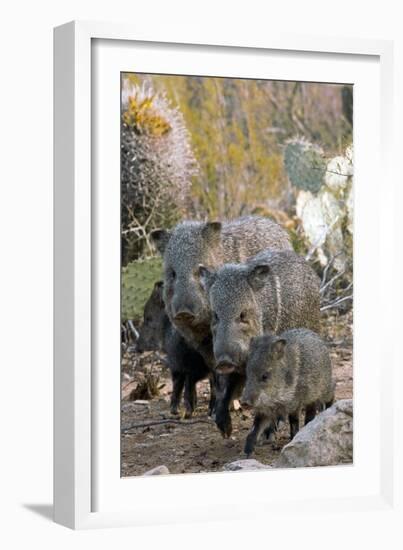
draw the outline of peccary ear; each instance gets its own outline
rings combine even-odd
[[[280,359],[283,357],[286,344],[286,340],[284,339],[277,339],[272,343],[271,347],[271,351],[274,359]]]
[[[200,281],[205,291],[208,292],[213,283],[215,279],[215,272],[200,264],[199,269]]]
[[[218,241],[220,237],[222,227],[222,223],[218,221],[213,221],[211,222],[206,222],[202,229],[202,235],[205,240],[210,244]]]
[[[154,285],[153,293],[154,291],[154,293],[158,298],[161,304],[163,304],[163,281],[157,281]]]
[[[270,271],[270,267],[266,264],[262,264],[254,267],[249,273],[247,278],[248,282],[252,289],[256,291],[261,289],[265,284],[268,275]]]
[[[164,254],[166,246],[170,238],[171,234],[171,232],[167,230],[162,229],[160,230],[155,230],[151,232],[151,237],[159,253],[162,255]]]

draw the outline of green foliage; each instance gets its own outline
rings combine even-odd
[[[296,139],[288,141],[284,151],[284,163],[287,174],[292,185],[300,189],[309,191],[316,194],[320,189],[323,183],[326,170],[326,161],[322,149],[303,139]]]
[[[142,318],[145,303],[151,294],[155,282],[162,279],[162,260],[159,256],[147,259],[134,261],[130,263],[122,269],[122,293],[121,300],[122,308],[121,317],[123,323],[128,320],[132,320],[139,322]]]
[[[303,233],[300,229],[300,227],[289,229],[289,233],[292,246],[295,252],[303,256],[307,255],[308,249],[307,245],[306,240]]]

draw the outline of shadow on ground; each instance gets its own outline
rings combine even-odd
[[[53,521],[53,505],[51,504],[23,504],[23,507],[40,516],[50,521]]]

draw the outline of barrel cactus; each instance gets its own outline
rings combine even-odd
[[[192,179],[197,173],[197,164],[190,145],[190,138],[180,111],[172,105],[164,93],[154,91],[150,85],[137,86],[128,79],[124,79],[122,93],[121,148],[121,183],[122,259],[124,264],[143,256],[152,253],[152,245],[149,236],[153,229],[172,226],[181,218],[186,207]]]
[[[284,164],[289,179],[292,185],[302,190],[308,191],[314,194],[318,192],[323,184],[323,180],[326,170],[326,162],[323,151],[319,146],[315,145],[304,139],[297,138],[287,142],[284,151]]]
[[[121,317],[123,323],[128,320],[132,320],[138,323],[141,319],[143,314],[144,306],[152,291],[155,282],[162,279],[162,261],[160,257],[153,257],[147,259],[134,261],[122,268],[121,291],[121,302],[122,306]]]

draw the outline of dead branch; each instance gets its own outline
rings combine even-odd
[[[335,281],[346,273],[346,271],[345,269],[337,273],[326,283],[320,288],[320,293],[323,294],[326,290],[326,289],[332,285]]]
[[[149,422],[139,423],[128,426],[122,427],[122,433],[127,433],[133,429],[145,428],[156,425],[171,424],[177,424],[185,426],[191,425],[199,423],[202,423],[210,425],[214,425],[213,421],[200,419],[189,420],[185,421],[177,419],[164,419],[162,420],[153,421]]]
[[[310,249],[305,257],[306,261],[310,260],[317,249],[324,244],[325,241],[328,234],[338,222],[340,217],[338,215],[333,222],[329,225],[326,225],[321,233],[314,243],[312,245]]]
[[[122,392],[130,385],[134,383],[134,379],[131,379],[123,385],[122,386]]]
[[[128,320],[127,323],[132,335],[135,342],[137,341],[139,337],[139,333],[135,327],[133,322],[132,320]]]
[[[320,311],[324,311],[329,309],[338,307],[341,303],[346,301],[349,300],[353,300],[353,295],[349,295],[335,300],[336,301],[331,302],[326,305],[321,307],[320,310]]]
[[[305,257],[305,260],[308,261],[310,260],[315,252],[325,241],[327,234],[329,230],[328,226],[325,226],[323,230],[320,234],[319,236],[314,243],[313,243]]]
[[[323,271],[322,276],[320,287],[321,288],[323,287],[327,279],[327,275],[330,267],[332,264],[334,260],[334,257],[332,257],[328,262]]]

